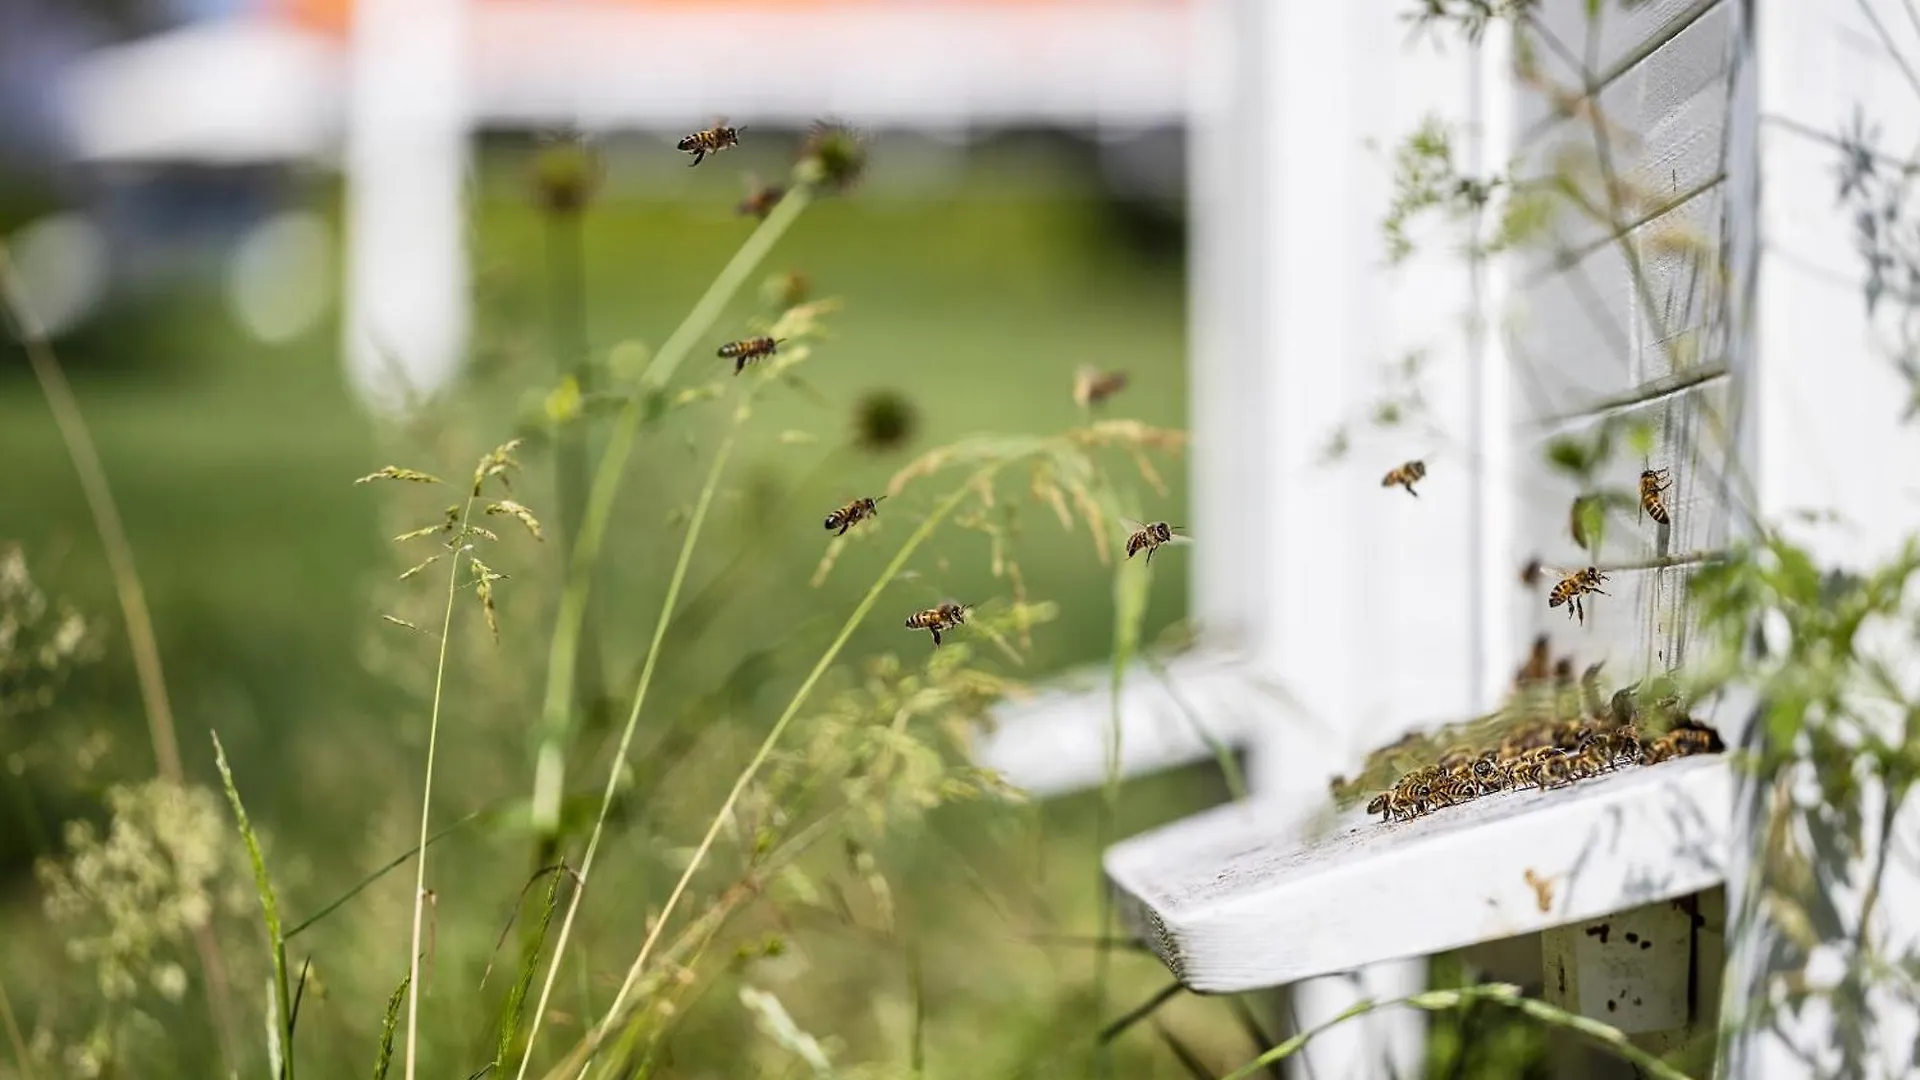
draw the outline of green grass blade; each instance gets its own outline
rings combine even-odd
[[[552,872],[537,931],[524,943],[518,975],[502,1008],[498,1046],[492,1067],[503,1068],[515,1049],[528,992],[539,967],[540,956],[557,904],[559,886],[569,872],[563,865]]]
[[[390,996],[383,1018],[381,1040],[372,1073],[372,1080],[385,1080],[391,1064],[396,1033],[401,1006],[406,999],[411,977],[410,973],[406,974]]]
[[[245,810],[217,733],[211,733],[216,753],[216,762],[230,803],[234,811],[251,861],[256,891],[260,899],[273,965],[271,1016],[282,1052],[276,1073],[282,1080],[292,1080],[294,1072],[291,1038],[291,1007],[289,998],[285,944],[277,904],[258,839]]]

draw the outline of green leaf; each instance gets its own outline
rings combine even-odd
[[[275,1074],[283,1080],[291,1080],[294,1074],[292,1049],[290,1041],[290,1014],[285,947],[275,894],[270,881],[258,839],[246,813],[217,733],[210,733],[216,750],[216,762],[230,803],[235,813],[252,865],[256,890],[262,905],[263,917],[273,961],[273,978],[269,986],[271,1031],[271,1045],[280,1047],[282,1060],[275,1062]]]

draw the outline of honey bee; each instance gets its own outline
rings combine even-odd
[[[1381,481],[1381,487],[1403,486],[1411,495],[1418,496],[1413,484],[1423,479],[1426,474],[1426,467],[1422,461],[1414,460],[1405,463],[1389,471]]]
[[[740,373],[748,363],[775,354],[778,346],[787,340],[763,336],[732,342],[722,345],[716,353],[719,358],[736,360],[736,376]]]
[[[756,184],[746,197],[737,205],[736,212],[743,216],[752,216],[764,220],[774,207],[785,195],[786,187],[779,185],[760,185]]]
[[[1672,486],[1672,481],[1667,476],[1667,469],[1656,470],[1648,469],[1640,473],[1639,484],[1640,501],[1642,510],[1658,524],[1665,525],[1669,523],[1669,513],[1661,494]]]
[[[1129,560],[1143,550],[1147,553],[1147,561],[1150,566],[1153,553],[1161,546],[1188,538],[1176,535],[1176,530],[1182,527],[1171,526],[1164,522],[1145,523],[1133,522],[1139,527],[1128,536],[1125,542],[1125,551]]]
[[[1671,730],[1653,741],[1642,754],[1649,764],[1675,757],[1724,752],[1725,746],[1717,731],[1688,717],[1681,717]]]
[[[915,612],[905,620],[905,628],[930,631],[935,647],[942,643],[941,633],[966,622],[967,606],[948,600],[936,607]]]
[[[1514,683],[1517,690],[1546,680],[1549,674],[1551,662],[1548,635],[1541,634],[1536,637],[1531,647],[1528,658],[1516,672]]]
[[[738,145],[738,129],[727,125],[723,120],[713,127],[695,132],[678,141],[677,150],[694,155],[690,167],[699,165],[707,154],[721,151]]]
[[[1537,585],[1543,571],[1543,567],[1540,559],[1536,557],[1531,559],[1520,571],[1519,579],[1523,587],[1532,588]]]
[[[1103,372],[1090,365],[1083,365],[1076,372],[1074,386],[1074,401],[1082,408],[1089,408],[1102,403],[1125,389],[1129,381],[1127,373],[1121,371]]]
[[[1549,595],[1548,602],[1550,609],[1569,604],[1569,616],[1578,616],[1580,623],[1584,625],[1584,608],[1581,597],[1586,594],[1610,595],[1598,587],[1609,578],[1592,565],[1583,569],[1567,572]]]
[[[845,534],[852,526],[869,517],[877,517],[876,503],[883,500],[888,496],[883,495],[878,497],[868,497],[856,499],[844,506],[835,510],[825,518],[824,526],[826,530],[835,531],[836,537]]]
[[[1369,816],[1377,814],[1390,818],[1389,807],[1392,793],[1390,789],[1377,795],[1366,805],[1365,812]]]

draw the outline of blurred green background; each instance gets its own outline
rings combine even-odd
[[[352,479],[390,462],[458,478],[554,386],[552,232],[528,194],[530,143],[499,137],[483,143],[473,182],[476,336],[467,375],[431,417],[402,431],[376,423],[355,402],[340,371],[335,318],[283,345],[262,345],[239,329],[210,274],[185,272],[127,298],[57,344],[118,496],[153,612],[190,777],[216,785],[207,730],[218,729],[261,830],[290,921],[302,918],[408,847],[417,819],[429,649],[376,617],[408,603],[438,619],[435,576],[393,583],[409,560],[384,538],[437,517],[445,493],[353,486]],[[1079,423],[1072,373],[1083,362],[1128,371],[1134,381],[1109,414],[1184,428],[1183,241],[1178,211],[1103,191],[1088,144],[1030,132],[975,143],[930,184],[888,174],[885,136],[870,186],[807,212],[754,279],[792,269],[846,304],[800,374],[818,394],[769,391],[729,475],[686,588],[697,632],[671,637],[634,753],[636,784],[661,786],[644,826],[616,819],[562,990],[605,1005],[672,873],[781,703],[929,501],[925,492],[884,504],[821,588],[811,588],[827,509],[872,492],[917,453],[975,432],[1052,433]],[[900,909],[900,941],[878,944],[847,927],[770,927],[803,944],[768,978],[802,1028],[836,1041],[839,1061],[905,1063],[907,953],[924,963],[928,1076],[1079,1076],[1089,1047],[1090,949],[1041,937],[1092,934],[1098,922],[1094,794],[1023,807],[972,805],[942,809],[880,856]],[[0,376],[0,542],[20,541],[39,584],[102,622],[108,652],[25,730],[0,730],[0,756],[81,733],[111,736],[100,761],[23,770],[0,833],[0,971],[24,1030],[78,1031],[91,1021],[91,974],[48,932],[32,868],[71,818],[104,822],[103,789],[150,776],[152,766],[118,607],[81,493],[38,389],[9,341]],[[485,1056],[487,1011],[463,1010],[529,870],[523,818],[559,554],[502,528],[501,642],[491,643],[464,601],[442,742],[436,825],[488,807],[498,812],[431,850],[437,938],[423,1017],[432,1075],[460,1075]],[[754,225],[733,212],[749,175],[781,176],[792,143],[777,136],[715,159],[692,175],[656,140],[606,144],[606,184],[582,220],[587,342],[600,360],[625,343],[659,344]],[[722,416],[712,405],[643,438],[623,488],[596,592],[611,696],[625,702]],[[362,1074],[371,1060],[385,998],[403,972],[412,866],[386,877],[291,947],[314,964],[295,1045],[309,1075]],[[1016,552],[1032,599],[1058,601],[1062,617],[1036,630],[1025,679],[1106,656],[1112,632],[1112,574],[1041,505],[1023,509]],[[887,649],[918,665],[930,645],[899,627],[905,613],[951,595],[977,604],[1009,593],[988,570],[986,537],[949,527],[924,550],[851,644],[844,665]],[[664,1075],[741,1076],[783,1058],[750,1036],[732,993],[696,997]],[[1128,785],[1116,831],[1123,835],[1225,799],[1217,769],[1197,768]],[[179,1002],[142,1005],[167,1031],[138,1075],[209,1075],[214,1045],[196,987]],[[256,1053],[263,956],[255,912],[242,905],[222,924],[244,1044]],[[1254,1050],[1225,1008],[1188,999],[1161,1016],[1218,1073]],[[908,444],[882,453],[848,447],[855,400],[877,389],[904,394],[920,420]],[[750,287],[683,368],[683,385],[724,368],[711,349],[770,310]],[[1147,1024],[1120,1039],[1121,1076],[1189,1076]],[[1147,639],[1183,615],[1187,551],[1158,559]],[[1167,983],[1158,962],[1125,950],[1116,956],[1109,1016]],[[1182,520],[1185,461],[1161,457],[1165,498],[1114,462],[1151,517]],[[550,445],[528,444],[519,496],[555,524]],[[568,790],[597,792],[606,775],[608,731],[575,760]],[[289,190],[338,226],[338,191],[329,180],[297,176]],[[580,1033],[556,1015],[547,1043],[564,1046]]]

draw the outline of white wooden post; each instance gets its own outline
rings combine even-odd
[[[390,407],[404,402],[407,387],[424,394],[441,388],[454,373],[465,348],[468,282],[463,193],[468,116],[464,69],[466,34],[464,0],[358,0],[354,7],[345,144],[346,198],[345,354],[351,381],[372,404]]]
[[[1306,0],[1211,0],[1197,4],[1190,151],[1194,525],[1194,607],[1213,646],[1238,659],[1189,662],[1212,675],[1197,710],[1219,737],[1248,746],[1253,805],[1219,811],[1223,818],[1270,836],[1297,832],[1325,796],[1328,779],[1407,726],[1473,710],[1482,696],[1486,520],[1487,394],[1468,323],[1476,283],[1445,236],[1397,271],[1386,268],[1380,222],[1388,207],[1390,150],[1429,115],[1462,127],[1469,153],[1501,132],[1476,126],[1477,55],[1469,49],[1405,52],[1406,28],[1390,4],[1332,5]],[[1004,726],[985,756],[1019,784],[1035,779],[1061,791],[1071,770],[1082,785],[1097,783],[1106,717],[1099,690],[1080,698],[1054,698]],[[1380,1013],[1319,1039],[1292,1068],[1322,1080],[1412,1072],[1418,1065],[1423,1030],[1418,1015]],[[1329,468],[1321,454],[1343,419],[1363,420],[1385,383],[1383,372],[1415,348],[1430,355],[1427,394],[1445,438],[1360,436],[1350,459]],[[1405,960],[1294,986],[1297,1023],[1312,1026],[1364,995],[1389,996],[1419,988],[1425,965]],[[1174,764],[1177,745],[1189,761],[1205,755],[1201,741],[1178,735],[1189,722],[1147,693],[1127,691],[1123,749],[1140,748],[1129,766]],[[1418,499],[1379,487],[1379,476],[1408,457],[1428,459],[1433,472]],[[1244,989],[1287,981],[1221,983],[1199,978],[1202,989]],[[1260,683],[1278,686],[1299,710],[1261,693]],[[1189,837],[1207,849],[1204,827]]]
[[[1739,8],[1740,76],[1736,84],[1733,148],[1737,165],[1728,199],[1737,225],[1734,266],[1735,331],[1744,349],[1735,359],[1746,376],[1742,449],[1762,515],[1778,525],[1792,509],[1833,509],[1844,517],[1845,528],[1787,529],[1822,562],[1861,571],[1891,556],[1920,521],[1909,469],[1882,463],[1920,461],[1920,430],[1900,420],[1911,393],[1890,362],[1892,311],[1870,319],[1863,300],[1866,267],[1854,244],[1852,211],[1835,197],[1840,148],[1820,136],[1841,136],[1856,114],[1881,131],[1882,169],[1897,169],[1920,139],[1920,88],[1912,79],[1920,58],[1920,30],[1900,0],[1815,5],[1789,0],[1752,0]],[[1835,1016],[1818,1001],[1798,1018],[1770,1030],[1740,1029],[1721,1060],[1722,1076],[1774,1080],[1834,1075]],[[1920,1025],[1911,1001],[1882,990],[1867,1003],[1878,1030],[1864,1080],[1902,1075]],[[1893,955],[1920,941],[1920,877],[1905,859],[1889,861],[1875,923]],[[1768,933],[1751,933],[1729,944],[1734,956],[1722,1008],[1735,1020],[1772,993],[1772,979],[1790,973],[1768,968]],[[1729,913],[1751,902],[1764,824],[1752,818],[1752,790],[1743,790],[1728,891]],[[1866,867],[1854,864],[1843,882],[1825,882],[1842,924],[1814,927],[1823,940],[1842,939],[1854,930]],[[1853,958],[1844,948],[1824,945],[1804,976],[1817,985],[1831,982]],[[1910,797],[1893,830],[1909,846],[1920,833],[1920,815]],[[1861,794],[1870,821],[1883,792],[1872,786]],[[1911,680],[1920,664],[1908,655],[1899,676]],[[1895,838],[1870,835],[1868,857]],[[1837,837],[1815,836],[1815,844],[1834,844]]]

